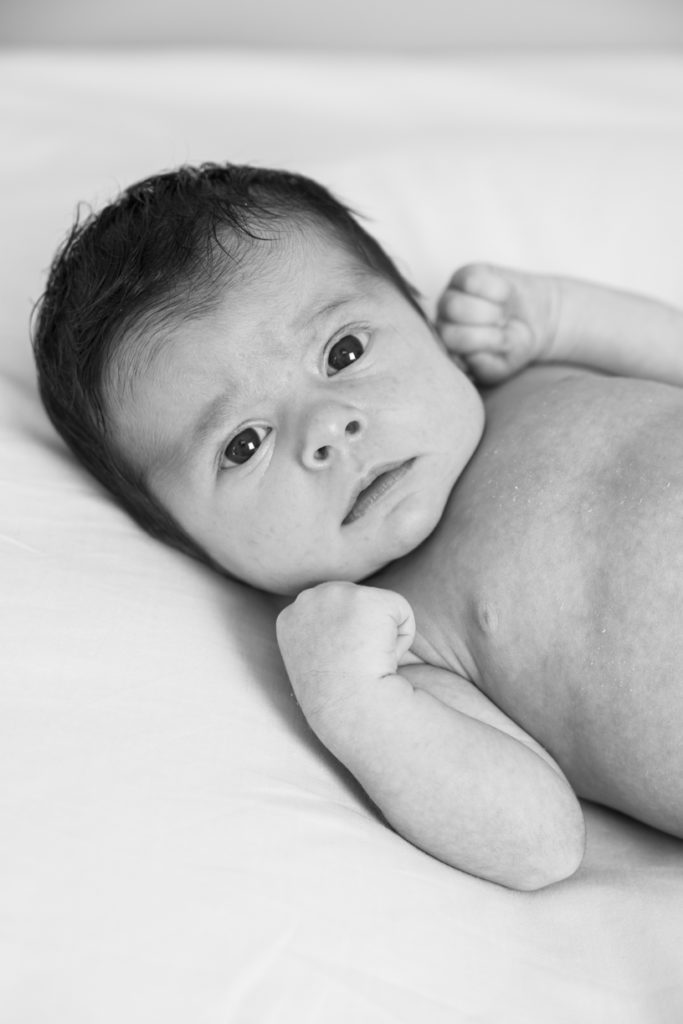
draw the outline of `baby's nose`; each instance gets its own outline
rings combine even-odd
[[[365,428],[365,418],[357,411],[344,406],[328,405],[313,410],[309,417],[303,451],[303,461],[311,468],[321,468],[333,458],[335,452],[340,452],[360,438]]]

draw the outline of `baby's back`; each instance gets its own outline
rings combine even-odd
[[[479,449],[456,487],[438,529],[419,550],[387,569],[379,582],[404,594],[412,603],[418,623],[417,655],[469,677],[496,703],[551,752],[579,794],[606,803],[667,830],[683,834],[683,550],[683,390],[648,382],[604,377],[562,366],[532,369],[491,393],[487,400],[487,427]]]

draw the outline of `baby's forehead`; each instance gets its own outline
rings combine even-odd
[[[250,281],[272,277],[278,280],[288,276],[293,280],[312,276],[323,267],[355,280],[359,289],[372,272],[367,263],[350,241],[331,225],[306,217],[287,219],[262,229],[256,228],[246,243],[241,239],[239,259],[235,262],[229,254],[225,267],[226,275],[233,285],[246,285]],[[330,278],[330,286],[335,282]]]
[[[298,223],[255,235],[238,255],[226,249],[221,270],[205,288],[199,281],[177,289],[151,315],[145,314],[122,335],[115,362],[126,378],[136,369],[148,369],[168,343],[207,329],[224,329],[227,344],[232,326],[245,322],[260,326],[265,332],[286,324],[303,332],[344,309],[372,299],[377,290],[391,286],[329,229]]]
[[[304,321],[317,313],[331,311],[345,303],[363,299],[375,294],[378,288],[389,284],[378,272],[370,267],[345,239],[339,239],[332,230],[315,225],[295,223],[292,227],[284,226],[270,236],[255,238],[237,266],[228,262],[221,285],[221,293],[217,307],[218,313],[256,306],[277,318],[283,311]]]

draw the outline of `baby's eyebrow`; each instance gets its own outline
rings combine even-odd
[[[318,322],[327,318],[334,312],[358,299],[357,293],[350,294],[331,300],[307,315],[303,314],[299,324],[295,325],[299,328],[305,330],[313,326]]]
[[[203,446],[216,433],[220,430],[229,414],[233,403],[232,396],[222,393],[217,395],[206,404],[182,435],[157,445],[152,466],[148,470],[148,480],[158,473],[164,475],[179,470],[188,463],[198,446]]]
[[[191,446],[201,445],[214,433],[225,420],[229,413],[234,401],[233,397],[224,393],[220,393],[210,400],[193,423],[191,429]]]
[[[193,445],[204,443],[228,416],[235,397],[221,392],[208,402],[192,425],[191,432],[191,438]],[[357,294],[348,294],[325,303],[322,307],[318,308],[310,315],[304,315],[301,325],[296,325],[299,329],[309,327],[326,318],[336,311],[357,299]]]

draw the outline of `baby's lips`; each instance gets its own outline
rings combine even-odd
[[[341,525],[347,525],[359,518],[397,482],[412,466],[415,458],[413,458],[379,466],[364,476],[343,520]]]

